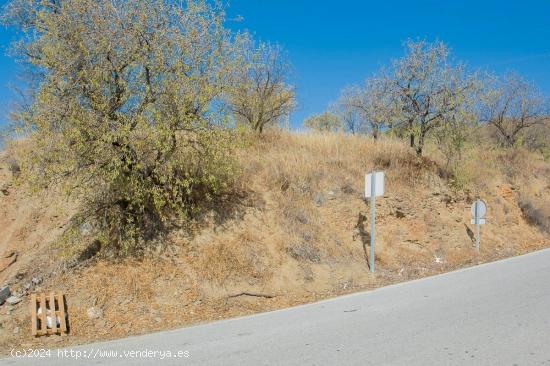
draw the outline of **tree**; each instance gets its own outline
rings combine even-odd
[[[448,60],[449,50],[443,42],[428,43],[424,41],[409,41],[406,43],[407,51],[405,56],[393,62],[392,69],[386,74],[384,84],[391,96],[392,105],[396,107],[390,122],[402,135],[409,135],[410,145],[418,155],[422,155],[426,137],[451,116],[456,119],[462,115],[461,110],[468,101],[476,87],[475,77],[465,74],[464,68],[460,65],[452,66]]]
[[[334,114],[330,112],[324,112],[324,113],[312,116],[308,118],[304,122],[304,126],[308,128],[312,129],[318,132],[336,132],[342,129],[342,122],[339,117]]]
[[[261,42],[257,47],[249,38],[245,37],[242,43],[244,66],[235,70],[229,95],[229,105],[237,121],[247,124],[260,135],[266,126],[277,124],[283,118],[289,115],[296,105],[294,88],[287,81],[290,67],[284,57],[280,47]]]
[[[376,76],[366,80],[364,88],[351,88],[345,89],[340,98],[339,104],[343,110],[350,111],[347,113],[353,113],[357,116],[354,122],[354,128],[358,131],[371,133],[374,139],[377,139],[388,123],[390,123],[395,113],[395,100],[392,96],[390,86],[386,79]]]
[[[330,107],[330,111],[340,120],[345,131],[351,133],[352,135],[364,132],[363,131],[363,122],[362,117],[356,110],[345,103],[343,94],[338,101]]]
[[[511,147],[517,144],[520,136],[527,129],[543,124],[549,113],[548,102],[536,87],[519,76],[514,74],[509,74],[500,78],[493,76],[488,78],[485,90],[481,97],[480,110],[480,119],[494,127],[498,135],[500,144],[507,147]]]
[[[18,29],[21,36],[16,48],[19,56],[37,71],[38,83],[31,106],[15,114],[14,118],[35,148],[24,166],[40,185],[60,182],[82,202],[82,218],[93,223],[100,241],[122,254],[142,248],[145,242],[156,237],[176,219],[193,216],[203,203],[224,192],[229,187],[232,171],[231,159],[226,158],[230,146],[225,129],[213,126],[213,122],[224,118],[213,113],[228,86],[228,79],[237,65],[231,33],[223,27],[223,12],[202,1],[174,2],[166,0],[43,0],[13,0],[5,7],[4,22]]]
[[[336,103],[334,103],[330,109],[343,123],[345,131],[354,134],[363,133],[365,128],[364,117],[357,108],[354,108],[350,101],[359,92],[358,88],[348,87],[342,91],[340,96]]]

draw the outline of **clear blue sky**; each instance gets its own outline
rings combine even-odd
[[[259,39],[278,43],[286,48],[294,68],[293,81],[297,87],[299,108],[291,117],[293,127],[301,127],[302,120],[309,115],[323,111],[331,101],[336,99],[341,89],[347,85],[360,83],[382,65],[402,54],[402,42],[408,38],[425,38],[429,40],[442,40],[450,45],[456,58],[466,62],[472,68],[481,68],[499,72],[514,70],[537,83],[546,94],[550,95],[550,0],[496,1],[429,1],[425,0],[405,1],[371,1],[349,0],[332,1],[278,0],[267,1],[257,0],[229,0],[228,19],[243,16],[244,21],[227,23],[232,29],[245,28],[255,33]],[[6,88],[9,83],[15,81],[17,67],[13,61],[3,54],[13,34],[2,28],[0,35],[1,56],[0,63],[0,122],[13,95]],[[0,0],[0,4],[5,4],[7,0]]]

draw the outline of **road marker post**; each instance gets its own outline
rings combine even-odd
[[[472,204],[471,208],[472,218],[471,223],[476,225],[476,250],[479,251],[480,249],[480,225],[486,223],[485,216],[487,210],[487,206],[484,200],[478,199]]]
[[[370,272],[374,274],[375,266],[375,231],[376,209],[376,196],[383,196],[384,192],[384,173],[382,172],[373,171],[372,173],[366,174],[365,179],[365,198],[370,199],[371,219],[370,246],[369,264]]]

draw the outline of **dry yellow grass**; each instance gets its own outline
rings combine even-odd
[[[466,151],[464,161],[457,171],[460,189],[449,178],[441,158],[432,147],[427,158],[418,159],[401,140],[384,139],[375,142],[366,137],[337,134],[306,134],[271,131],[261,139],[253,139],[236,153],[243,171],[238,187],[240,203],[233,207],[234,213],[222,219],[207,214],[194,233],[173,232],[167,251],[149,255],[141,261],[129,259],[115,263],[102,259],[89,262],[86,267],[47,279],[40,289],[64,290],[67,295],[72,322],[72,333],[62,344],[72,344],[180,326],[206,320],[274,309],[450,270],[550,246],[548,229],[550,200],[550,165],[537,155],[523,150],[513,151],[473,147]],[[38,209],[40,200],[13,185],[8,187],[9,195],[0,196],[2,211],[0,222],[0,252],[15,248],[21,255],[17,262],[1,274],[4,280],[26,271],[26,275],[12,284],[16,291],[38,269],[44,273],[54,270],[59,263],[55,259],[56,249],[49,249],[47,257],[41,259],[37,255],[53,245],[67,223],[70,210],[61,215],[53,208]],[[368,272],[369,208],[363,197],[364,174],[373,169],[383,169],[386,173],[386,195],[378,200],[377,237],[377,272],[373,275]],[[4,324],[0,347],[5,350],[16,344],[57,345],[57,338],[32,340],[28,338],[26,308],[20,305],[10,316],[0,313],[0,321]],[[481,251],[476,253],[471,237],[470,204],[478,196],[488,201],[487,224],[482,227]],[[99,319],[87,319],[86,308],[99,306],[104,315]],[[1,171],[1,184],[10,184],[10,175],[5,164]],[[62,200],[50,193],[51,207],[66,207]],[[276,296],[269,298],[238,295],[243,292]],[[23,331],[15,336],[11,330],[18,325]],[[39,258],[41,265],[32,267]]]

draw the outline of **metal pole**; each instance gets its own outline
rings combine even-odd
[[[479,251],[480,247],[480,223],[478,211],[479,205],[479,201],[476,201],[475,204],[475,213],[476,233],[476,250]]]
[[[370,245],[370,263],[369,268],[370,266],[370,272],[373,273],[375,268],[375,224],[376,210],[375,195],[376,191],[375,187],[376,181],[375,176],[376,172],[372,172],[371,177],[371,198],[370,196],[371,202],[370,201],[371,209],[371,222]]]

